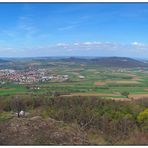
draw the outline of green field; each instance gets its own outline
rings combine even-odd
[[[121,94],[123,93],[121,92],[127,92],[130,94],[147,94],[148,92],[148,80],[147,71],[146,69],[143,73],[139,72],[139,69],[131,68],[120,68],[120,70],[116,68],[111,68],[86,65],[73,64],[73,66],[72,66],[68,63],[51,62],[54,64],[54,67],[51,67],[52,73],[58,74],[61,75],[69,75],[69,80],[65,81],[66,82],[50,81],[42,83],[38,83],[29,85],[30,87],[37,86],[39,87],[39,90],[31,90],[27,88],[27,85],[22,85],[10,83],[5,85],[1,86],[0,91],[0,95],[23,94],[49,94],[54,92],[58,92],[62,94],[73,94],[77,93],[90,94],[112,94],[113,99],[114,98],[125,98],[125,96]],[[80,79],[78,76],[80,75],[84,76],[84,79]],[[103,83],[101,82],[105,83],[102,85],[98,85],[95,83]]]

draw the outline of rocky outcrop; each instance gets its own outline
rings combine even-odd
[[[87,140],[86,135],[83,131],[77,130],[79,129],[75,127],[77,126],[70,126],[62,122],[51,119],[53,118],[44,119],[40,116],[34,116],[36,117],[26,118],[17,118],[15,117],[4,123],[0,123],[0,145],[83,145],[88,144]]]

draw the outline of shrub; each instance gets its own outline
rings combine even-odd
[[[129,93],[130,92],[125,91],[120,93],[122,94],[121,95],[128,97]]]
[[[148,108],[146,109],[142,112],[141,111],[137,117],[137,120],[140,125],[140,126],[142,129],[143,130],[148,130]]]

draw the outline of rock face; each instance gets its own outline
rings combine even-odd
[[[75,127],[73,126],[69,126],[63,123],[50,118],[46,119],[43,119],[43,118],[39,116],[34,116],[36,117],[28,118],[18,118],[14,117],[14,118],[5,123],[0,123],[0,145],[83,145],[88,144],[86,136],[86,134]]]

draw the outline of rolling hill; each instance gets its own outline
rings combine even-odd
[[[124,68],[139,67],[148,67],[148,63],[138,60],[126,57],[100,57],[88,59],[84,58],[71,57],[64,59],[61,60],[67,62],[83,63],[96,65],[100,66],[111,67],[119,67]]]
[[[148,65],[147,63],[137,60],[131,58],[123,57],[105,57],[101,58],[96,58],[91,60],[92,63],[95,64],[102,66],[117,67],[121,67],[125,68],[132,67],[147,67]]]
[[[2,59],[0,59],[0,63],[5,63],[10,62],[10,61]]]

